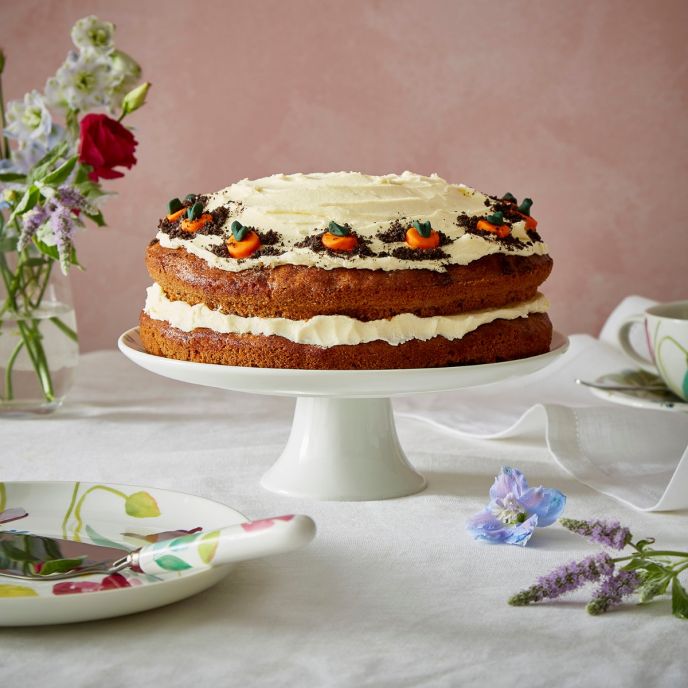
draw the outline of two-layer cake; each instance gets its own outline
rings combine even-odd
[[[551,272],[552,262],[530,214],[531,200],[488,196],[463,185],[450,184],[436,176],[426,177],[406,172],[401,175],[371,176],[355,173],[277,175],[257,180],[243,180],[216,193],[173,199],[145,258],[153,280],[140,321],[141,338],[149,353],[188,361],[274,368],[347,369],[421,368],[511,360],[548,351],[553,330],[546,312],[549,304],[537,289]]]

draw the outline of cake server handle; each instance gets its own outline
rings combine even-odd
[[[152,574],[167,573],[214,566],[286,552],[305,546],[312,540],[316,532],[315,522],[306,515],[285,515],[240,524],[208,532],[188,535],[147,545],[131,553],[128,558],[133,569]]]

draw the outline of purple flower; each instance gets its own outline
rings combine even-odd
[[[61,204],[55,204],[55,207],[50,217],[50,225],[53,233],[54,241],[58,251],[60,265],[63,273],[67,274],[69,268],[72,245],[72,236],[75,230],[75,226],[71,209]]]
[[[23,250],[30,242],[36,234],[41,225],[48,221],[49,216],[47,210],[44,206],[39,204],[22,216],[22,229],[18,240],[17,249],[19,251]]]
[[[493,543],[501,543],[525,546],[532,535],[536,526],[544,527],[550,525],[556,520],[563,509],[566,501],[565,495],[558,490],[543,487],[529,488],[525,477],[519,470],[503,466],[489,492],[490,500],[486,508],[468,519],[466,527],[475,539]]]
[[[629,529],[623,526],[617,521],[585,520],[581,520],[562,518],[560,521],[561,525],[573,532],[588,538],[596,542],[614,549],[621,550],[631,541],[632,535]]]
[[[601,584],[595,592],[591,600],[586,607],[587,611],[593,615],[599,615],[620,604],[623,598],[633,593],[640,585],[642,580],[639,574],[635,571],[622,570],[617,573],[609,576],[603,580]]]
[[[72,187],[64,185],[59,188],[56,193],[43,204],[38,204],[22,217],[22,228],[18,241],[18,250],[23,250],[30,242],[34,236],[48,246],[53,246],[57,248],[61,269],[66,275],[71,261],[73,238],[77,225],[81,224],[74,212],[76,210],[87,209],[91,207],[86,198]]]
[[[614,570],[614,563],[607,553],[601,553],[589,556],[578,562],[572,561],[554,570],[545,576],[539,578],[535,585],[512,596],[509,600],[509,604],[516,606],[522,606],[546,599],[555,599],[566,593],[577,589],[589,582],[594,582],[605,576],[611,576]]]

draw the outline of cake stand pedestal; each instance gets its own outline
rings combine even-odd
[[[404,453],[397,437],[390,396],[447,391],[490,383],[535,372],[556,360],[568,347],[568,339],[556,332],[550,352],[530,358],[491,364],[408,370],[336,371],[275,369],[235,367],[182,361],[155,356],[145,352],[136,327],[119,337],[118,345],[123,354],[135,363],[154,373],[180,381],[242,392],[298,397],[290,435],[282,454],[260,482],[266,489],[286,495],[324,500],[375,500],[405,496],[421,491],[425,486],[425,479],[414,470]]]

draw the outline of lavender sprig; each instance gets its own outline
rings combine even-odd
[[[597,520],[579,520],[567,518],[561,518],[559,521],[562,526],[573,532],[588,538],[603,545],[619,550],[623,549],[632,540],[632,535],[629,529],[620,525],[619,521],[609,522]]]
[[[614,570],[614,562],[605,552],[596,555],[592,555],[578,562],[572,561],[554,570],[545,576],[539,578],[536,584],[510,598],[508,603],[514,606],[521,606],[547,599],[555,599],[566,593],[577,589],[589,582],[597,581],[603,576],[610,576]]]
[[[587,611],[592,615],[599,615],[620,604],[624,597],[631,595],[640,585],[642,581],[642,577],[635,571],[622,570],[617,573],[604,579],[601,584],[595,592],[591,600],[586,607]]]
[[[571,562],[538,579],[534,585],[512,596],[508,603],[514,606],[522,606],[548,599],[554,599],[592,582],[600,582],[586,608],[591,615],[602,614],[621,604],[624,598],[636,593],[640,604],[644,604],[667,592],[671,585],[672,613],[678,618],[688,620],[688,593],[679,579],[680,574],[688,569],[688,552],[652,549],[655,539],[650,538],[634,542],[631,531],[616,521],[588,520],[578,520],[565,518],[559,520],[565,528],[615,550],[621,550],[629,546],[633,550],[631,554],[614,558],[605,552],[589,556],[578,562]]]

